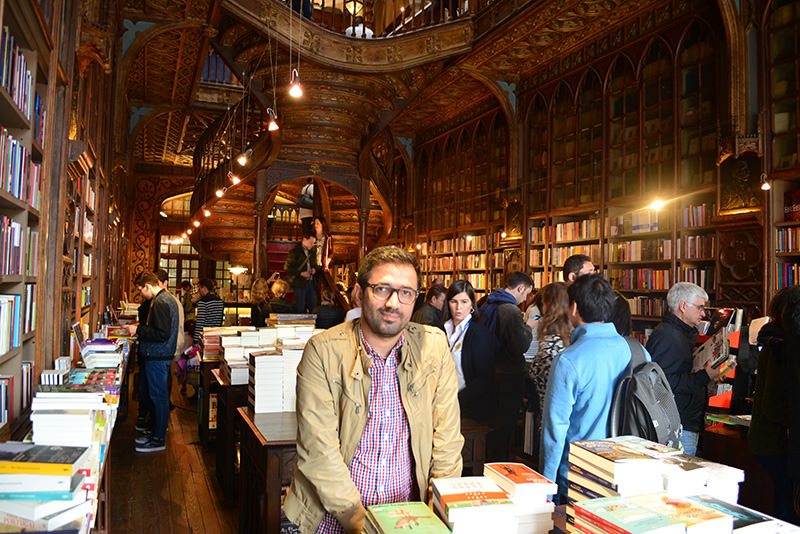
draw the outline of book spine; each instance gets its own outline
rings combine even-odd
[[[55,464],[36,462],[24,462],[0,461],[0,474],[29,474],[52,475],[73,475],[73,466],[70,464]]]
[[[580,518],[597,527],[611,534],[634,534],[629,531],[604,518],[600,517],[586,509],[577,502],[574,507],[575,517]]]

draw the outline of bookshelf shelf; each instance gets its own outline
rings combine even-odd
[[[669,230],[635,233],[630,233],[605,236],[605,240],[610,242],[617,241],[628,241],[641,240],[671,237],[671,231]]]
[[[682,227],[678,229],[679,233],[704,233],[713,232],[716,228],[712,226],[704,225],[702,226],[696,226]]]
[[[26,130],[30,128],[30,123],[4,87],[0,86],[0,114],[4,126],[9,129]]]
[[[800,251],[797,252],[777,252],[776,251],[775,256],[779,258],[783,257],[784,258],[795,258],[800,257]]]
[[[631,320],[640,321],[655,322],[659,322],[663,321],[663,317],[653,316],[633,315]]]
[[[785,221],[781,222],[777,222],[775,223],[775,227],[780,228],[789,228],[800,227],[800,221]]]
[[[9,361],[14,359],[21,354],[22,350],[21,347],[15,347],[0,356],[0,365],[4,364]]]
[[[657,259],[653,260],[629,261],[607,261],[606,264],[607,265],[616,267],[625,265],[632,266],[641,266],[660,265],[665,266],[671,264],[672,260],[668,259]]]
[[[0,278],[0,284],[18,284],[23,283],[24,279],[22,275],[2,275]]]

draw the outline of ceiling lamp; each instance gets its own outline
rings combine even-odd
[[[236,276],[238,276],[248,271],[247,267],[237,266],[233,266],[228,269],[230,273]]]
[[[159,215],[163,218],[168,218],[168,214],[165,211],[161,210],[160,212],[159,210]]]
[[[191,222],[195,227],[199,227],[201,223],[199,222],[201,221],[195,220]]]
[[[216,190],[215,195],[219,198],[221,198],[224,194],[225,192],[225,188],[221,188],[221,189]]]
[[[297,69],[293,69],[292,72],[290,86],[289,94],[294,98],[298,98],[303,95],[303,91],[300,85],[299,78],[299,74]]]
[[[244,166],[246,165],[249,158],[253,156],[253,152],[252,148],[248,148],[242,153],[237,157],[237,162],[240,166]]]
[[[209,217],[211,214],[210,210],[205,206],[203,206],[203,213],[205,217]]]
[[[191,228],[189,229],[187,229],[186,233],[189,235],[191,235],[193,231]]]
[[[275,113],[272,108],[267,108],[268,120],[269,118],[268,127],[268,131],[276,131],[280,128],[277,122]]]
[[[236,174],[234,174],[230,171],[228,171],[228,176],[231,181],[233,185],[235,185],[239,184],[241,180],[240,179]]]
[[[187,233],[184,232],[181,236],[181,237],[183,240],[187,239],[188,236]]]
[[[771,189],[771,185],[768,180],[767,174],[763,173],[760,178],[761,182],[761,189],[764,191],[768,191]]]

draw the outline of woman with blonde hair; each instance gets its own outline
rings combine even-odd
[[[269,289],[268,282],[262,277],[258,277],[253,283],[251,290],[251,326],[258,327],[266,326],[265,321],[271,311],[269,301]]]
[[[537,295],[541,300],[541,317],[538,324],[539,342],[538,352],[531,365],[529,371],[530,376],[534,383],[539,403],[532,403],[535,412],[536,430],[535,442],[538,446],[541,442],[542,423],[544,402],[547,384],[553,359],[569,345],[572,328],[569,316],[569,299],[567,291],[567,285],[563,282],[554,282],[543,287]]]

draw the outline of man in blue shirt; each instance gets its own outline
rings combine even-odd
[[[609,413],[615,385],[624,372],[631,358],[631,352],[625,339],[619,335],[610,320],[616,295],[608,282],[595,273],[578,277],[568,289],[570,320],[575,328],[571,336],[570,346],[554,359],[545,396],[542,455],[543,475],[559,484],[558,497],[562,503],[566,500],[569,443],[578,440],[606,439]]]

